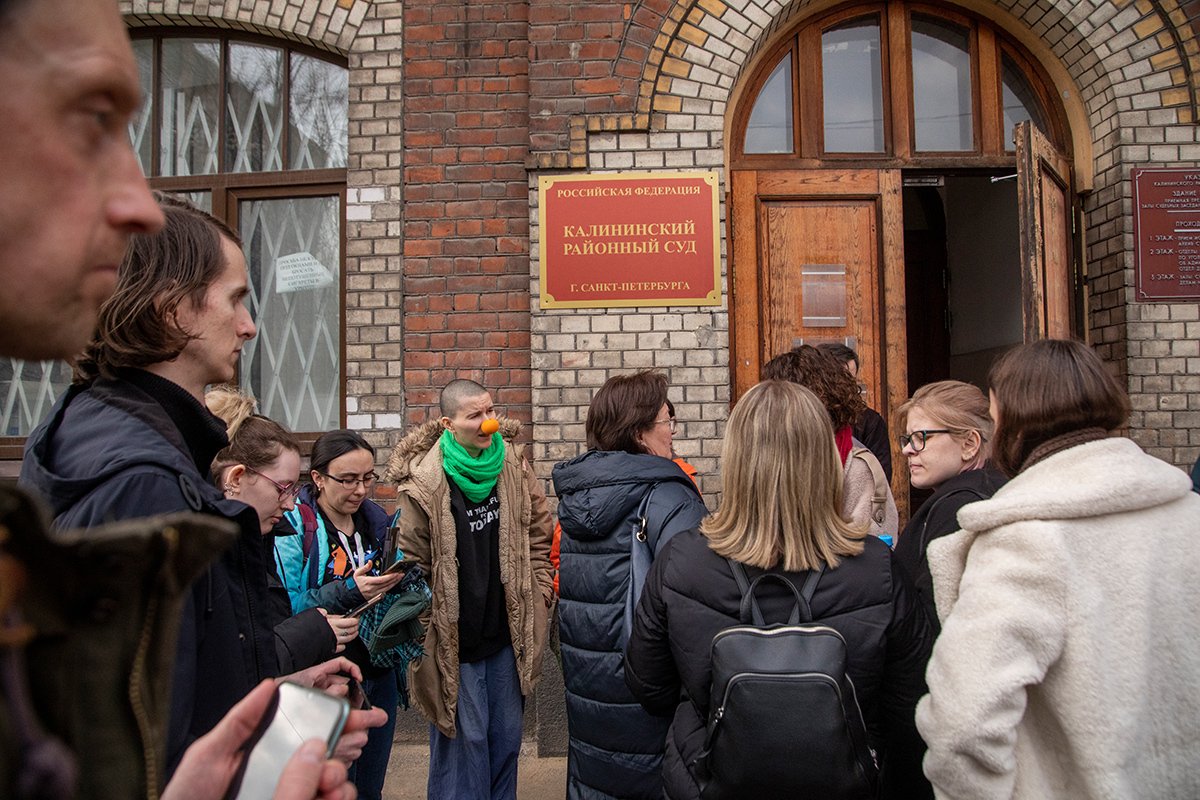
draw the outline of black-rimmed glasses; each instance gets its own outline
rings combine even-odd
[[[911,445],[913,452],[920,452],[925,448],[928,437],[935,434],[953,433],[951,429],[926,429],[914,431],[910,434],[903,434],[898,437],[899,442],[902,449]]]
[[[244,466],[246,470],[255,474],[268,481],[277,489],[280,501],[284,502],[295,499],[301,491],[302,484],[297,480],[286,483],[281,483],[268,476],[260,471],[248,466]]]
[[[370,489],[378,479],[378,476],[374,471],[364,476],[360,477],[338,477],[325,473],[321,473],[327,478],[339,484],[349,490],[353,490],[357,485],[361,483],[364,489]]]

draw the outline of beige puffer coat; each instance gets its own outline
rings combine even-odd
[[[382,477],[398,484],[399,544],[406,556],[417,559],[427,573],[433,597],[431,607],[420,617],[425,630],[425,656],[409,665],[409,686],[413,705],[446,736],[454,737],[459,678],[458,647],[458,591],[457,544],[447,479],[438,440],[443,430],[439,420],[431,420],[409,433],[394,449]],[[553,525],[543,489],[523,455],[523,447],[512,443],[522,423],[504,418],[500,430],[506,444],[505,460],[497,484],[501,511],[499,537],[500,571],[522,695],[529,696],[539,679],[553,600],[552,569],[549,557]]]

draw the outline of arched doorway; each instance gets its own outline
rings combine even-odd
[[[1063,111],[1047,77],[1025,50],[993,23],[953,7],[896,1],[843,7],[800,23],[759,60],[731,114],[730,169],[732,368],[735,395],[757,382],[762,362],[798,344],[837,340],[852,345],[863,359],[860,375],[871,405],[887,416],[915,387],[935,379],[954,378],[981,383],[995,354],[1022,340],[1083,330],[1083,312],[1068,133]],[[906,495],[904,475],[896,474],[897,496]]]

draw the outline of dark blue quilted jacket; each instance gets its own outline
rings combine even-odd
[[[560,501],[558,512],[562,527],[559,611],[569,733],[567,798],[661,798],[661,765],[669,719],[649,716],[631,695],[624,681],[623,652],[631,620],[626,608],[638,598],[630,596],[631,551],[635,529],[644,515],[647,538],[640,565],[647,570],[651,556],[674,535],[697,525],[708,513],[693,483],[674,462],[654,455],[591,451],[575,459],[555,465],[552,478]]]

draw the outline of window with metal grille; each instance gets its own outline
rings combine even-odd
[[[248,302],[259,334],[243,351],[238,381],[260,401],[260,412],[299,432],[319,432],[340,426],[343,414],[342,340],[343,231],[348,133],[348,69],[328,54],[270,40],[205,31],[187,33],[133,30],[134,46],[146,102],[128,132],[151,186],[178,194],[228,222],[243,238],[252,289]],[[70,383],[70,370],[63,364],[0,359],[0,437],[26,436]]]

